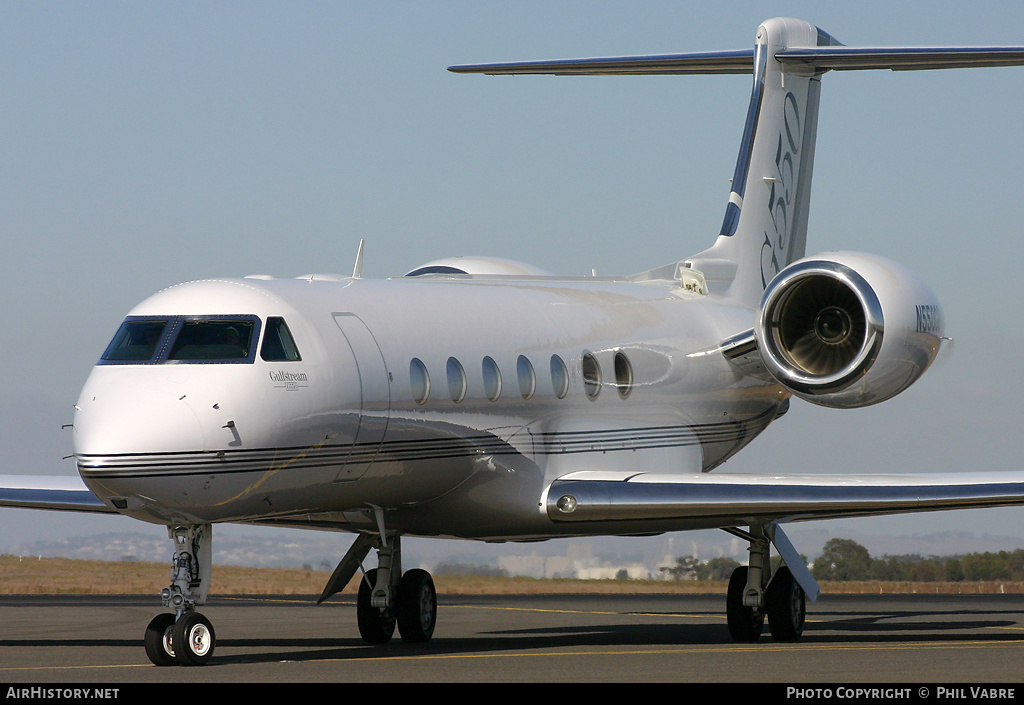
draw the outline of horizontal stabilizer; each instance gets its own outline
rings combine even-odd
[[[0,482],[0,507],[6,507],[99,513],[117,513],[114,509],[106,505],[94,495],[78,477],[32,476],[4,476]]]
[[[943,69],[981,67],[1024,66],[1024,47],[953,47],[947,48],[925,47],[871,48],[861,47],[831,46],[805,49],[796,48],[786,49],[776,53],[776,59],[784,63],[804,64],[817,70],[865,70],[869,69],[912,70]]]
[[[868,516],[914,512],[1024,505],[1024,473],[1015,472],[902,475],[818,475],[784,476],[718,473],[695,475],[664,475],[641,473],[578,472],[558,478],[548,489],[546,507],[549,518],[561,522],[595,521],[676,520],[700,521],[707,528],[762,523]]]
[[[457,73],[482,73],[491,75],[540,74],[563,75],[652,75],[721,74],[751,74],[753,66],[754,49],[662,55],[634,56],[501,63],[450,66],[448,70]]]
[[[801,48],[793,47],[780,50],[773,56],[776,60],[791,67],[804,66],[814,71],[888,69],[897,71],[956,68],[1014,66],[1024,65],[1024,47],[850,47],[836,46]],[[754,70],[754,49],[658,55],[515,62],[451,66],[448,70],[457,73],[481,73],[491,75],[547,74],[552,75],[681,75],[704,74],[751,74]]]

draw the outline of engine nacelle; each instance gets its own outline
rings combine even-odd
[[[812,256],[799,260],[782,270],[766,287],[755,332],[761,359],[769,374],[795,395],[824,407],[855,408],[881,402],[901,392],[920,377],[936,357],[943,333],[943,317],[936,296],[916,274],[899,264],[880,257],[859,253],[839,252]]]

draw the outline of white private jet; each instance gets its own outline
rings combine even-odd
[[[806,599],[816,600],[820,589],[781,528],[789,521],[1024,504],[1024,473],[803,476],[710,473],[788,410],[791,395],[828,407],[854,408],[881,402],[904,390],[930,366],[943,340],[943,318],[937,298],[911,271],[877,256],[848,252],[804,256],[821,75],[833,69],[918,69],[1024,65],[1024,48],[853,48],[804,21],[776,18],[759,26],[753,50],[451,67],[457,73],[634,74],[753,73],[753,89],[721,233],[711,247],[692,257],[632,276],[570,278],[504,259],[469,257],[437,260],[391,280],[361,278],[362,247],[351,276],[314,274],[290,280],[263,276],[190,282],[161,291],[131,310],[90,374],[76,406],[73,444],[81,479],[6,478],[0,497],[3,506],[119,513],[166,526],[174,545],[171,584],[162,591],[164,608],[144,633],[147,654],[156,665],[206,664],[215,649],[214,628],[199,611],[210,589],[212,524],[226,522],[338,530],[357,535],[320,596],[321,602],[344,587],[374,548],[378,562],[361,580],[357,603],[359,633],[370,644],[388,641],[397,626],[404,641],[427,642],[436,627],[436,596],[426,570],[401,571],[402,535],[505,541],[721,528],[750,542],[749,564],[732,575],[727,598],[728,629],[737,640],[756,641],[766,618],[775,640],[795,640],[803,632]],[[773,543],[786,564],[772,573],[768,558]]]

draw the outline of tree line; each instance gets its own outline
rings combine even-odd
[[[822,553],[811,565],[811,572],[817,580],[842,581],[868,581],[950,582],[1003,580],[1010,581],[1024,581],[1024,550],[975,553],[951,556],[891,555],[872,557],[867,549],[853,540],[834,538],[825,543]],[[728,580],[734,568],[741,564],[731,558],[721,557],[702,562],[692,556],[678,557],[674,567],[662,569],[676,580]],[[777,566],[779,558],[773,556],[773,567]]]
[[[813,562],[812,573],[818,580],[870,580],[932,582],[988,581],[993,580],[1024,581],[1024,549],[1009,551],[974,553],[953,556],[885,555],[879,558],[872,558],[867,549],[852,540],[833,538],[825,544],[822,555]]]

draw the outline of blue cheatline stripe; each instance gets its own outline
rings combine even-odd
[[[756,45],[753,87],[739,152],[732,182],[732,193],[739,197],[741,203],[745,190],[745,185],[749,171],[753,142],[755,138],[764,90],[764,84],[767,61],[767,50],[765,45]],[[741,209],[731,196],[720,233],[728,237],[736,233]]]

